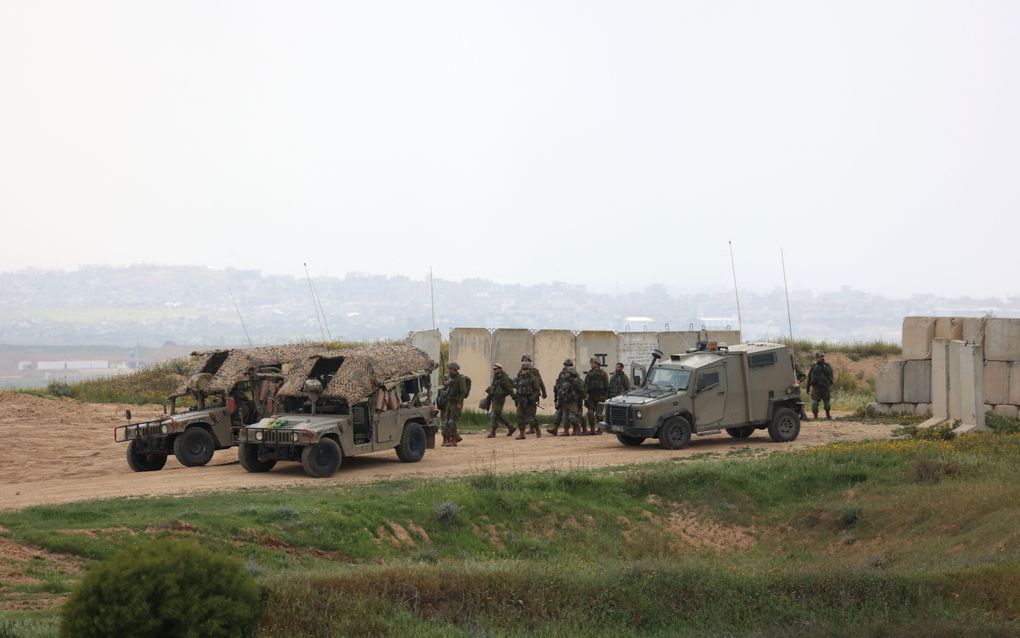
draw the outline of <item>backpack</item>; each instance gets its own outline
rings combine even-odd
[[[472,384],[471,378],[466,375],[461,375],[464,377],[465,385],[465,399],[470,395]]]

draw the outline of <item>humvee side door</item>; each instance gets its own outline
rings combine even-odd
[[[725,410],[727,391],[726,371],[722,364],[700,370],[695,385],[696,392],[693,398],[693,408],[696,430],[700,431],[709,430],[720,426]]]

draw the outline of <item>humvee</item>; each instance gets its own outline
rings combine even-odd
[[[655,438],[664,449],[680,449],[687,445],[692,434],[717,434],[724,430],[734,438],[747,438],[759,429],[766,429],[774,442],[791,442],[799,435],[802,404],[791,351],[784,345],[769,343],[745,343],[730,347],[712,342],[700,342],[696,349],[661,360],[663,353],[656,351],[646,378],[642,386],[610,399],[604,404],[602,430],[616,434],[622,445],[639,446],[648,438]]]
[[[203,466],[210,461],[215,450],[236,446],[234,432],[242,425],[255,422],[273,410],[272,388],[282,381],[281,368],[275,365],[258,365],[267,358],[258,356],[255,349],[206,351],[192,376],[164,403],[164,416],[152,420],[119,426],[114,430],[115,442],[129,442],[126,456],[129,467],[136,472],[161,470],[171,451],[181,464],[187,467]],[[189,397],[192,406],[178,407],[178,400]]]
[[[346,350],[327,356],[314,356],[293,370],[279,391],[282,411],[253,425],[240,428],[238,454],[241,467],[250,472],[267,472],[279,461],[300,461],[306,474],[315,478],[329,477],[337,472],[344,458],[393,448],[401,462],[416,462],[422,459],[427,449],[434,448],[436,429],[434,419],[438,414],[432,406],[431,373],[435,365],[423,351],[408,346],[388,345]]]

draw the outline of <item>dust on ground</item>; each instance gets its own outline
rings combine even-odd
[[[171,454],[163,471],[132,473],[126,462],[126,444],[114,442],[113,427],[125,423],[123,411],[130,407],[135,420],[153,418],[162,413],[161,405],[131,406],[120,404],[87,404],[68,399],[46,399],[24,394],[0,392],[0,490],[0,510],[105,498],[179,495],[247,488],[264,489],[301,485],[327,486],[410,478],[443,478],[491,472],[500,473],[547,470],[567,470],[642,463],[709,454],[723,455],[740,452],[736,458],[838,442],[890,437],[895,425],[879,425],[848,421],[805,421],[799,438],[790,444],[774,444],[763,430],[746,439],[733,439],[727,435],[695,436],[684,450],[663,450],[652,440],[639,447],[624,447],[611,435],[575,437],[530,436],[526,441],[502,436],[490,439],[483,434],[468,434],[459,447],[430,449],[421,462],[412,465],[399,462],[393,450],[345,459],[339,473],[327,479],[311,479],[304,474],[299,463],[281,462],[270,473],[246,473],[237,462],[236,448],[217,451],[207,467],[183,468]]]

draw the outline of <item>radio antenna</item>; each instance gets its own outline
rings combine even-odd
[[[789,334],[791,342],[793,341],[792,317],[790,309],[789,294],[785,264],[785,257],[782,245],[780,248],[781,252],[781,258],[786,298],[786,302],[788,317]]]
[[[248,332],[241,312],[232,292],[232,289],[228,282],[228,293],[234,306],[237,313],[244,332],[250,347],[254,345],[250,336]]]
[[[308,283],[313,303],[313,310],[320,329],[321,337],[323,341],[327,340],[325,328],[322,320],[320,316],[319,309],[315,292],[306,262],[303,264],[306,274],[307,283]]]
[[[432,322],[432,329],[435,330],[436,328],[435,310],[434,293],[434,288],[433,271],[430,265],[429,276],[430,299]]]
[[[742,328],[742,323],[739,299],[739,295],[735,270],[735,265],[732,246],[732,241],[728,241],[731,260],[731,268],[733,276],[734,287],[736,302],[736,306],[738,317],[738,329],[741,333],[741,339],[744,339]]]

